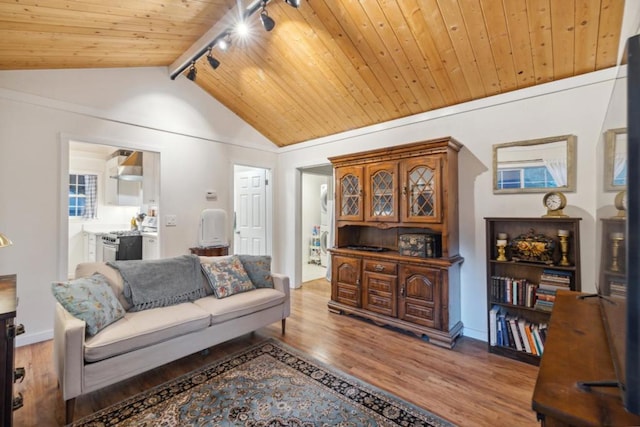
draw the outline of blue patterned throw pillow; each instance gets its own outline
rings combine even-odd
[[[271,273],[271,257],[267,255],[238,255],[251,281],[256,288],[274,288],[273,279]]]
[[[125,316],[125,311],[110,286],[106,277],[101,274],[97,273],[89,277],[76,279],[68,282],[54,282],[51,287],[53,295],[68,312],[75,317],[86,322],[87,333],[92,336],[108,325]]]
[[[252,290],[255,288],[244,268],[242,263],[236,255],[230,257],[214,261],[214,262],[201,264],[202,269],[207,279],[217,298],[224,298],[235,294]]]

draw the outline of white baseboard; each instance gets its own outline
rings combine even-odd
[[[49,340],[53,339],[53,329],[48,330],[37,333],[31,334],[27,333],[23,335],[16,337],[16,347],[19,347],[40,342]]]

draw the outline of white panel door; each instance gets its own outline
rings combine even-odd
[[[235,214],[234,237],[234,254],[266,255],[266,170],[257,168],[249,171],[235,173]]]

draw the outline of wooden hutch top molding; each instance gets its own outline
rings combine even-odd
[[[367,151],[331,157],[327,159],[335,166],[344,166],[362,164],[378,161],[394,160],[402,158],[444,153],[449,149],[453,149],[457,152],[464,146],[452,137],[444,137],[426,141],[422,141],[406,144]]]

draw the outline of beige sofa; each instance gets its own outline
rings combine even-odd
[[[285,319],[290,315],[290,299],[289,278],[279,274],[272,274],[274,288],[260,288],[219,299],[212,293],[203,275],[203,283],[208,295],[191,302],[133,312],[128,310],[124,317],[109,325],[92,337],[86,333],[85,322],[71,315],[60,303],[56,301],[54,333],[54,362],[63,396],[67,423],[72,422],[76,397],[94,391],[188,355],[250,332],[280,320],[283,335],[285,331]],[[107,277],[109,284],[127,310],[126,300],[123,295],[123,281],[119,271],[103,263],[83,263],[76,268],[76,277],[87,277],[97,272]]]

